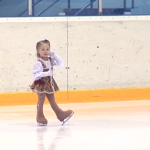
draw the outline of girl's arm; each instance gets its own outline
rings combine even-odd
[[[50,71],[43,72],[43,67],[40,61],[38,61],[34,64],[33,69],[34,80],[37,80],[43,78],[41,77],[52,76],[52,72]]]
[[[64,66],[64,62],[62,58],[58,56],[55,52],[51,52],[50,55],[51,56],[53,65],[58,65],[56,66],[63,67]]]

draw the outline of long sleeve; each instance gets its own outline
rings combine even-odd
[[[33,68],[33,72],[34,80],[37,80],[43,77],[50,76],[52,76],[52,72],[51,71],[43,72],[43,67],[41,63],[42,62],[37,61],[34,65]]]
[[[63,67],[64,66],[64,62],[62,58],[58,56],[55,52],[51,52],[51,56],[53,65],[60,66],[58,67]]]

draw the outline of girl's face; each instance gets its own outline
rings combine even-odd
[[[49,44],[45,43],[42,43],[38,50],[37,51],[37,52],[40,56],[42,58],[48,58],[50,54],[50,49]]]

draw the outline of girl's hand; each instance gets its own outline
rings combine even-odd
[[[54,56],[54,52],[50,52],[50,57],[53,57]]]

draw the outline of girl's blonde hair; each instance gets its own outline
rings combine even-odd
[[[47,39],[37,42],[36,46],[36,50],[37,50],[41,47],[40,46],[44,43],[49,45],[50,48],[50,44],[49,40],[45,40]],[[38,50],[37,52],[37,58],[41,57],[40,56],[40,53],[39,55]]]

